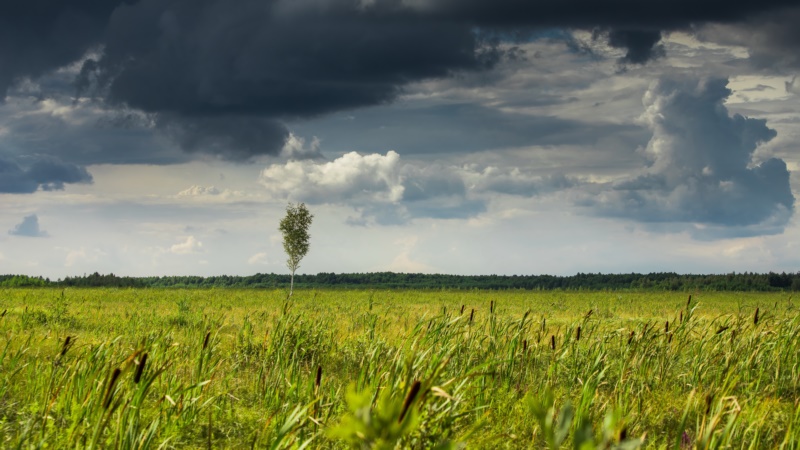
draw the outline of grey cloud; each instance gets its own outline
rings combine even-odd
[[[600,139],[614,136],[629,143],[633,147],[646,144],[650,134],[640,126],[627,124],[591,123],[548,116],[539,116],[509,112],[473,104],[460,103],[431,106],[394,108],[374,108],[358,112],[353,120],[344,120],[336,115],[307,122],[292,123],[292,128],[301,134],[309,134],[313,131],[323,142],[327,151],[335,152],[388,150],[393,149],[403,154],[460,153],[499,148],[556,145],[596,145]]]
[[[10,159],[0,157],[0,193],[33,193],[39,189],[46,190],[63,190],[65,185],[78,183],[87,184],[92,183],[92,177],[84,167],[64,162],[54,157],[40,157],[26,158],[28,163],[22,165]]]
[[[479,171],[467,171],[466,177],[472,184],[472,189],[477,192],[489,192],[528,197],[537,196],[578,186],[583,183],[579,180],[560,174],[552,174],[539,176],[527,173],[517,168],[505,169],[494,167],[488,167]]]
[[[767,85],[759,84],[756,86],[751,88],[743,89],[740,91],[747,92],[761,92],[776,89],[772,87]]]
[[[152,116],[131,110],[109,110],[92,103],[71,104],[69,99],[60,97],[37,101],[15,97],[0,109],[0,119],[6,132],[0,143],[4,154],[18,158],[27,155],[45,155],[78,165],[105,164],[171,164],[187,161],[190,157],[153,131],[155,126]],[[68,111],[65,113],[54,113],[54,111]]]
[[[602,215],[626,217],[645,222],[696,223],[719,227],[738,228],[740,233],[769,234],[786,225],[794,210],[794,200],[789,183],[789,173],[783,160],[774,158],[752,165],[752,157],[758,145],[774,138],[777,133],[766,126],[766,121],[729,114],[723,103],[731,93],[725,79],[660,79],[645,95],[646,111],[644,117],[654,134],[645,151],[653,162],[645,174],[616,183],[609,189],[600,189],[593,197],[585,199],[583,203]]]
[[[791,81],[789,81],[785,82],[785,89],[787,93],[792,93],[798,95],[800,95],[800,79],[796,76],[794,76]]]
[[[40,228],[37,215],[33,214],[23,218],[22,222],[16,225],[13,229],[8,232],[10,235],[27,237],[47,237],[48,233]]]

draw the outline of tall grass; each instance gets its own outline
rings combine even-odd
[[[217,290],[1,290],[0,295],[0,371],[0,448],[397,448],[699,448],[800,448],[800,319],[791,298],[782,294],[701,294],[688,301],[683,295],[642,293],[433,292],[299,291],[288,304],[284,292]]]

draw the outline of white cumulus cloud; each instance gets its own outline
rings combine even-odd
[[[332,161],[318,164],[312,161],[290,161],[284,164],[273,164],[262,171],[260,178],[261,183],[274,197],[291,198],[312,203],[334,203],[349,200],[399,202],[403,196],[403,178],[400,173],[400,155],[392,150],[385,155],[376,154],[362,155],[355,152],[348,153]]]
[[[203,243],[199,241],[193,236],[188,236],[183,242],[175,244],[170,247],[169,251],[174,254],[188,254],[197,253],[201,251],[203,246]]]

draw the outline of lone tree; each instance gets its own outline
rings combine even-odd
[[[313,219],[313,215],[308,210],[304,203],[293,204],[289,203],[286,209],[286,216],[281,220],[279,228],[283,236],[283,243],[284,249],[287,255],[287,266],[291,272],[291,280],[289,298],[293,293],[294,275],[299,266],[301,260],[307,253],[309,249],[309,242],[310,236],[308,231]]]

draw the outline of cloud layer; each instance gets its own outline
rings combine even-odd
[[[794,0],[772,0],[721,4],[715,0],[688,1],[578,0],[552,2],[465,0],[242,0],[233,8],[223,0],[141,0],[137,1],[41,0],[27,5],[0,6],[0,98],[15,84],[37,79],[67,65],[83,61],[73,86],[79,96],[91,96],[108,107],[148,114],[155,127],[190,155],[208,155],[238,161],[279,153],[290,136],[286,122],[395,101],[411,83],[494,68],[501,59],[525,57],[512,43],[564,32],[555,30],[586,30],[624,53],[619,62],[639,65],[664,54],[663,35],[675,30],[701,30],[707,40],[750,44],[756,65],[796,67],[800,37],[795,26],[800,9]]]
[[[789,182],[789,173],[784,161],[776,158],[754,161],[753,157],[758,146],[775,138],[776,132],[768,127],[765,120],[749,118],[736,114],[731,117],[723,103],[731,94],[726,79],[664,78],[653,84],[644,98],[645,112],[642,119],[654,133],[644,152],[652,164],[643,174],[615,183],[610,190],[599,193],[597,197],[586,199],[585,203],[603,215],[626,217],[645,222],[685,222],[741,229],[743,234],[779,233],[787,223],[794,210],[794,201]]]
[[[405,164],[398,153],[389,150],[385,155],[348,153],[332,161],[290,161],[283,164],[272,164],[261,172],[260,181],[272,198],[307,202],[313,204],[337,204],[351,206],[361,213],[360,217],[353,218],[352,224],[366,224],[373,220],[380,224],[397,224],[416,218],[468,218],[485,211],[492,195],[500,194],[529,197],[545,194],[577,185],[578,181],[562,175],[536,175],[516,168],[482,167],[475,165],[460,166],[440,164],[423,165],[418,162]]]

